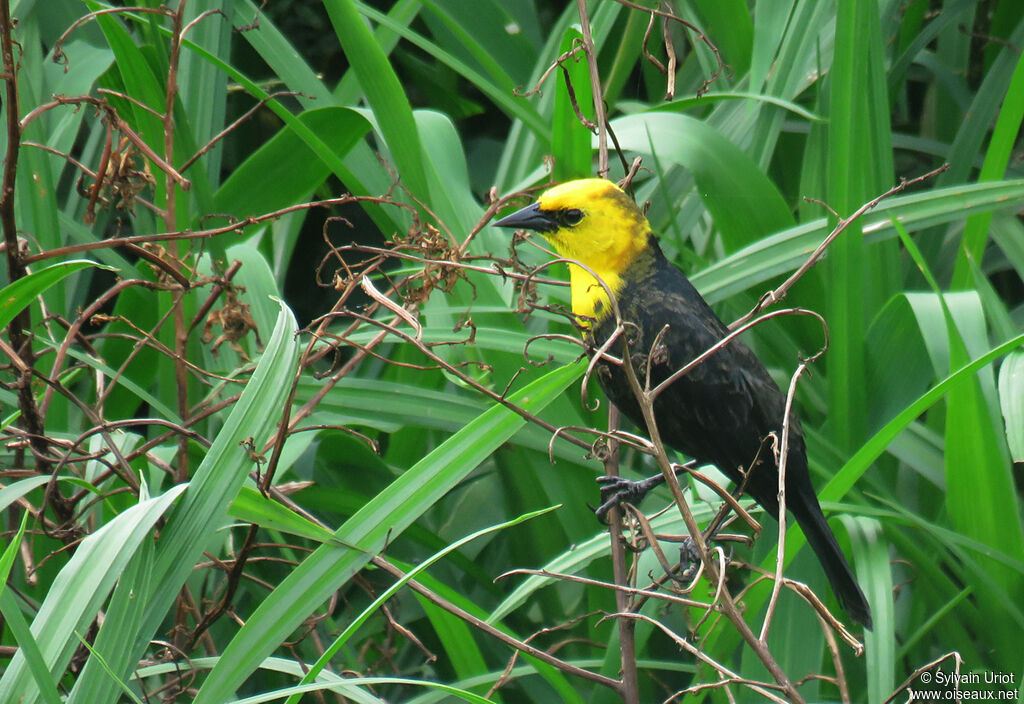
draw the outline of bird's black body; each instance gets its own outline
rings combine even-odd
[[[733,340],[664,390],[655,401],[654,411],[661,437],[670,446],[703,463],[713,464],[738,484],[756,457],[760,458],[747,479],[745,491],[774,517],[778,518],[778,472],[771,446],[763,441],[774,431],[780,439],[786,399],[759,359],[740,339]],[[626,283],[616,298],[623,321],[636,325],[627,333],[638,379],[644,380],[646,361],[649,357],[652,388],[725,337],[730,332],[680,270],[666,260],[652,235],[649,248],[634,261],[621,277]],[[854,620],[871,628],[871,616],[869,607],[825,519],[810,480],[801,425],[795,415],[791,418],[786,476],[786,502],[817,555],[839,601]],[[641,411],[623,370],[615,364],[599,363],[597,377],[608,398],[639,427],[645,427]],[[595,342],[599,347],[617,327],[613,316],[607,315],[592,329]],[[656,335],[668,326],[656,350],[650,350]],[[611,352],[621,352],[621,346],[615,345]]]
[[[730,332],[680,270],[665,258],[642,211],[618,186],[603,179],[579,179],[546,190],[535,203],[495,222],[496,226],[539,231],[570,264],[570,286],[573,313],[585,320],[595,320],[589,331],[597,350],[618,327],[607,291],[613,292],[626,330],[632,366],[642,380],[649,364],[652,388],[722,340]],[[659,393],[653,411],[661,437],[668,445],[701,462],[714,464],[735,482],[743,482],[743,472],[750,468],[744,490],[774,517],[778,518],[778,469],[768,436],[773,432],[781,440],[786,399],[757,356],[736,338]],[[795,415],[791,417],[786,478],[786,505],[796,518],[819,559],[837,597],[852,619],[871,629],[871,611],[823,515],[809,477],[803,433]],[[641,429],[646,426],[623,367],[601,360],[597,376],[609,399]],[[625,496],[636,502],[661,476],[640,482],[604,483],[599,517]],[[623,343],[617,340],[609,352],[623,357]],[[668,326],[655,350],[651,348],[660,332]]]

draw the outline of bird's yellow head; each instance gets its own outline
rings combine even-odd
[[[651,228],[643,213],[624,192],[613,183],[603,179],[592,178],[567,182],[547,190],[531,205],[495,222],[496,226],[537,231],[551,243],[561,257],[577,261],[598,276],[613,293],[618,293],[624,284],[623,273],[639,254],[647,250]],[[604,289],[586,269],[570,263],[572,309],[576,315],[600,319],[611,313],[608,297]]]

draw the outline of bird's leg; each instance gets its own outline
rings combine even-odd
[[[680,567],[683,580],[688,580],[695,571],[700,562],[700,555],[691,536],[687,536],[680,542]],[[705,545],[710,545],[727,522],[723,520],[727,513],[719,512],[710,523],[703,535]],[[731,494],[735,499],[739,499],[742,495],[746,485],[746,477],[743,482]]]
[[[689,583],[695,574],[701,561],[700,555],[696,547],[696,543],[691,536],[685,536],[680,543],[679,553],[680,581],[683,583]],[[705,538],[707,546],[708,537]]]
[[[632,480],[617,476],[600,476],[595,479],[600,486],[602,504],[594,511],[601,523],[606,523],[606,515],[613,508],[625,502],[636,505],[642,501],[649,492],[665,482],[665,477],[660,473],[641,480]],[[680,543],[680,580],[686,582],[691,578],[700,562],[700,555],[691,536],[686,536]],[[719,515],[713,520],[703,535],[705,544],[710,544],[721,530],[724,516]],[[746,485],[746,474],[744,480],[731,494],[737,499],[742,495]],[[688,469],[683,465],[674,465],[674,471],[677,477]]]
[[[597,518],[605,524],[608,511],[624,502],[639,504],[649,492],[665,482],[665,477],[661,473],[641,480],[632,480],[617,476],[599,476],[596,480],[600,487],[601,499],[602,503],[595,511]],[[677,476],[685,470],[680,466],[674,469]]]

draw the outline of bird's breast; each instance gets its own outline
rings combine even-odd
[[[611,300],[608,293],[618,296],[623,286],[623,280],[618,274],[608,271],[595,271],[599,279],[594,276],[591,272],[575,264],[570,264],[570,278],[571,304],[573,313],[583,319],[583,323],[586,327],[591,319],[599,321],[609,316],[612,311]]]

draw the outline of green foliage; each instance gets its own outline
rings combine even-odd
[[[1020,673],[1024,547],[1019,469],[1024,453],[1024,226],[1024,173],[1017,162],[1024,102],[1024,18],[1018,0],[935,2],[675,0],[663,5],[701,29],[729,67],[690,28],[646,13],[609,0],[588,4],[601,96],[594,96],[577,3],[440,0],[186,3],[146,2],[127,11],[92,1],[13,2],[20,128],[0,123],[9,171],[0,208],[7,262],[0,307],[6,368],[0,371],[0,508],[5,518],[1,602],[1,702],[262,701],[336,696],[357,701],[630,701],[607,686],[622,676],[617,623],[609,533],[585,504],[598,502],[592,428],[606,428],[605,409],[565,315],[564,267],[522,244],[486,224],[514,192],[596,172],[599,139],[581,120],[606,107],[612,179],[642,158],[632,187],[669,253],[726,320],[740,316],[802,265],[840,219],[899,183],[949,162],[946,172],[885,199],[848,227],[790,291],[785,302],[826,316],[830,348],[800,381],[797,395],[816,486],[876,615],[861,658],[840,639],[836,663],[811,607],[784,588],[767,646],[791,680],[842,671],[852,701],[883,701],[914,670],[955,649],[970,672]],[[637,610],[746,679],[772,679],[727,620],[650,598]],[[648,621],[634,626],[640,701],[657,701],[721,677]],[[821,343],[821,327],[777,316],[744,335],[781,382]],[[786,532],[786,573],[836,605],[796,526]],[[772,589],[738,566],[727,582],[756,634]],[[773,573],[777,531],[769,518],[762,537],[736,556]],[[693,481],[685,491],[702,525],[717,511],[718,499]],[[665,573],[650,549],[632,556],[638,588]],[[839,700],[835,685],[811,677],[797,689],[808,700]],[[648,454],[624,449],[622,470],[635,477],[655,470]],[[686,532],[674,510],[650,520],[659,537]],[[539,651],[518,657],[507,642],[533,637]],[[376,558],[416,577],[416,593]],[[715,586],[701,581],[690,597],[711,600]],[[759,701],[760,694],[732,683],[738,701]],[[670,498],[658,492],[642,506],[652,514]],[[324,316],[301,327],[292,308]],[[721,687],[704,691],[711,701],[728,701]],[[549,572],[498,577],[519,567]],[[676,67],[672,82],[654,64]]]

